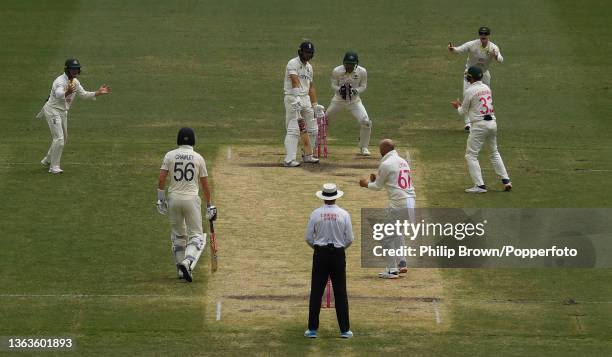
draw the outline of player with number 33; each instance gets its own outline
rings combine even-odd
[[[492,93],[490,88],[482,82],[483,74],[482,69],[477,66],[472,66],[467,69],[466,80],[469,84],[464,94],[463,103],[458,98],[450,103],[456,109],[459,115],[468,115],[471,126],[471,130],[467,141],[467,145],[465,157],[470,175],[473,181],[474,186],[465,190],[468,193],[486,193],[487,190],[483,180],[481,169],[478,160],[478,155],[483,145],[487,145],[490,151],[490,160],[496,173],[501,179],[505,191],[510,191],[513,187],[502,159],[497,147],[497,126],[494,111]]]

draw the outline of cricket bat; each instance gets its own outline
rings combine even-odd
[[[210,236],[211,258],[211,272],[216,272],[218,268],[217,244],[216,235],[214,229],[214,225],[212,220],[209,221],[210,227]]]

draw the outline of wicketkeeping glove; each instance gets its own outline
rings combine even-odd
[[[217,210],[216,206],[215,206],[211,204],[207,205],[207,219],[210,221],[215,221],[217,218]]]
[[[349,92],[349,90],[346,84],[344,84],[340,87],[339,92],[339,93],[343,100],[346,100]]]
[[[157,192],[157,202],[156,204],[158,212],[162,215],[166,215],[168,211],[168,205],[166,200],[165,199],[165,191],[163,190],[158,189]]]

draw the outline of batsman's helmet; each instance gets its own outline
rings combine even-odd
[[[481,68],[477,66],[470,66],[468,69],[466,76],[466,80],[472,79],[476,81],[480,81],[483,77],[483,73]]]
[[[309,41],[305,41],[300,44],[298,51],[298,54],[301,60],[308,60],[315,56],[314,55],[315,49],[313,44]],[[306,57],[306,53],[307,54],[311,55],[308,57]]]
[[[77,69],[79,74],[80,74],[81,67],[80,63],[77,59],[73,58],[70,58],[65,61],[64,70],[64,71],[68,76],[71,69]]]
[[[353,64],[357,65],[359,61],[358,58],[358,56],[356,52],[346,52],[346,53],[343,60],[343,64]]]
[[[179,130],[177,138],[177,145],[185,145],[194,146],[195,144],[195,133],[193,129],[188,127],[184,127]]]
[[[491,30],[488,27],[484,26],[482,27],[480,27],[478,31],[478,34],[482,36],[487,36],[491,34]]]

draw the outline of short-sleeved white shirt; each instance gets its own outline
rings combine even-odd
[[[183,145],[178,148],[167,153],[164,158],[160,169],[169,171],[169,175],[170,181],[168,189],[168,193],[176,193],[186,195],[193,195],[197,196],[199,191],[199,178],[208,176],[204,158],[199,154],[193,150],[193,146]]]
[[[284,93],[287,95],[291,94],[292,84],[291,80],[290,75],[297,75],[300,83],[299,92],[299,96],[308,95],[310,87],[310,85],[314,78],[313,69],[310,63],[307,62],[306,64],[302,63],[299,57],[295,57],[289,61],[286,67],[284,82]]]

